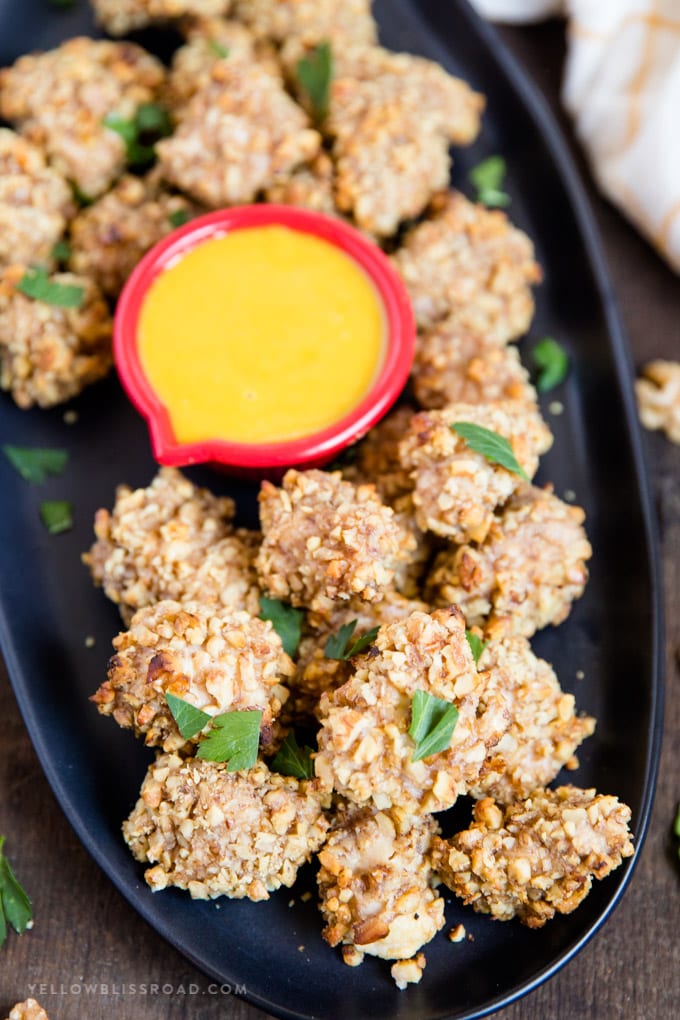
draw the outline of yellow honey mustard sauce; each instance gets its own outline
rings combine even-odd
[[[379,294],[366,273],[347,254],[321,238],[276,224],[242,229],[201,243],[156,277],[143,301],[139,323],[138,341],[141,364],[148,380],[169,413],[176,440],[184,443],[215,439],[251,444],[284,441],[316,433],[341,419],[361,402],[379,373],[386,347],[385,313]]]

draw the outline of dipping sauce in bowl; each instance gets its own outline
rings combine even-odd
[[[262,205],[227,209],[194,220],[157,245],[138,265],[123,291],[115,317],[114,352],[119,373],[130,398],[148,420],[155,457],[164,464],[218,463],[241,473],[259,469],[321,464],[370,428],[391,406],[407,379],[413,357],[415,330],[410,303],[403,284],[381,251],[350,226],[338,220],[298,208]]]

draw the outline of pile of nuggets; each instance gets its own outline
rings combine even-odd
[[[168,69],[132,42],[77,38],[48,53],[25,56],[0,73],[0,115],[17,127],[0,131],[0,354],[3,385],[22,407],[65,401],[110,368],[110,306],[139,257],[172,228],[171,214],[258,200],[298,204],[346,218],[387,248],[410,293],[420,331],[411,387],[418,407],[399,406],[362,441],[342,470],[289,470],[279,485],[261,484],[259,533],[234,526],[234,501],[197,487],[175,470],[162,469],[146,489],[118,488],[114,508],[96,513],[96,542],[85,558],[95,582],[119,606],[125,629],[116,639],[107,677],[93,698],[99,710],[158,750],[123,832],[153,891],[176,885],[199,899],[224,895],[259,900],[295,881],[300,865],[318,856],[318,886],[325,939],[354,967],[368,954],[390,960],[398,987],[420,980],[426,962],[422,949],[445,924],[441,883],[477,911],[537,927],[578,905],[592,885],[632,854],[628,808],[611,796],[569,785],[548,788],[562,768],[577,768],[576,750],[595,728],[529,643],[536,630],[562,622],[586,585],[590,549],[582,510],[476,452],[450,425],[464,420],[505,438],[529,480],[553,441],[513,342],[528,330],[533,312],[532,286],[542,278],[531,241],[504,216],[449,190],[450,146],[471,143],[478,134],[484,99],[430,60],[381,49],[367,0],[93,0],[102,27],[114,35],[173,18],[186,38]],[[261,710],[260,755],[254,768],[235,772],[196,755],[199,740],[182,737],[166,700],[169,693],[214,716],[236,710]],[[156,146],[158,162],[145,178],[125,173],[124,142],[103,123],[108,114],[131,117],[139,104],[161,100],[171,112],[174,132]],[[83,283],[87,300],[78,311],[42,305],[15,289],[28,264],[50,265],[54,243],[66,237],[71,245],[67,270],[55,279]],[[455,705],[459,715],[448,747],[415,762],[410,727],[413,696],[418,690]],[[336,64],[324,123],[314,122],[294,72],[300,59],[328,39]],[[288,732],[316,732],[312,780],[280,775],[269,766]],[[293,659],[260,609],[261,595],[304,611],[302,635]],[[378,629],[362,653],[338,661],[326,655],[326,639],[354,620],[357,636]],[[465,794],[475,802],[470,828],[444,839],[440,816]],[[71,185],[94,201],[76,211]],[[476,662],[471,634],[483,649]]]

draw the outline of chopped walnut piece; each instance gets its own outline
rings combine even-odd
[[[356,598],[378,602],[392,585],[396,569],[408,560],[416,545],[415,538],[401,527],[392,509],[382,504],[373,485],[355,485],[342,480],[339,472],[288,470],[279,489],[265,480],[259,496],[263,541],[257,559],[257,567],[261,585],[270,596],[323,612],[331,612],[334,600]]]
[[[105,125],[105,117],[112,115],[130,121],[139,106],[155,100],[164,81],[165,73],[161,63],[136,44],[78,37],[69,40],[54,50],[22,56],[12,66],[0,70],[0,117],[17,124],[21,133],[44,150],[50,163],[86,196],[93,198],[103,193],[124,170],[126,159],[125,145],[119,134]]]
[[[530,287],[541,281],[541,271],[534,258],[533,244],[526,234],[511,224],[504,213],[471,202],[458,192],[450,192],[433,205],[432,216],[408,231],[402,246],[394,256],[394,263],[409,290],[419,327],[426,328],[454,313],[465,328],[500,343],[515,339],[527,331],[533,315],[534,305]]]
[[[640,420],[644,427],[651,430],[662,429],[671,442],[680,444],[680,362],[659,359],[648,363],[643,368],[643,375],[635,384]]]
[[[634,853],[628,826],[632,811],[614,797],[598,794],[594,789],[582,790],[572,786],[563,786],[553,790],[537,790],[523,802],[499,808],[490,797],[479,801],[474,808],[474,824],[448,841],[434,837],[434,866],[440,878],[458,896],[478,912],[491,914],[495,919],[504,920],[517,916],[522,923],[533,928],[541,927],[557,913],[567,914],[574,910],[590,890],[593,877],[602,879]]]
[[[123,835],[136,859],[151,865],[144,875],[153,892],[173,886],[188,890],[193,899],[210,899],[221,895],[258,901],[268,899],[271,891],[294,884],[299,868],[320,848],[329,825],[322,811],[323,801],[314,782],[302,782],[272,772],[260,761],[250,770],[229,773],[225,764],[193,759],[183,759],[176,755],[160,755],[149,768],[136,806],[123,825]]]
[[[0,272],[0,389],[9,391],[20,408],[29,408],[33,406],[48,407],[64,402],[107,374],[112,364],[111,341],[112,322],[108,307],[96,284],[90,279],[69,273],[57,273],[50,278],[57,284],[83,287],[83,300],[80,307],[61,307],[28,297],[16,289],[27,269],[22,265],[13,265]]]
[[[529,637],[536,631],[548,625],[558,625],[569,615],[572,603],[582,595],[588,576],[587,561],[593,553],[583,526],[585,515],[582,508],[565,503],[552,493],[551,488],[542,489],[523,483],[499,515],[492,520],[489,531],[481,544],[468,544],[443,550],[436,556],[426,587],[427,597],[437,605],[458,604],[470,625],[482,625],[488,634],[498,637],[515,634]]]
[[[349,809],[340,813],[318,857],[321,865],[318,875],[321,911],[326,923],[323,936],[332,947],[340,944],[353,950],[349,960],[352,966],[360,963],[365,954],[416,965],[416,961],[411,959],[444,925],[444,900],[434,892],[429,852],[433,836],[439,829],[432,816],[411,818],[400,811],[381,811],[374,808]]]
[[[478,453],[451,427],[459,422],[471,423],[491,431],[509,442],[517,462],[531,478],[538,468],[539,456],[548,450],[552,443],[552,434],[535,406],[508,400],[490,404],[457,404],[438,410],[420,412],[412,418],[408,432],[398,448],[402,465],[410,472],[415,485],[413,496],[416,523],[423,529],[457,542],[484,541],[493,523],[495,510],[504,504],[523,483],[521,476]]]
[[[289,694],[282,684],[293,672],[293,664],[283,649],[280,638],[270,623],[242,612],[191,602],[163,601],[140,610],[133,616],[129,629],[113,640],[115,652],[109,663],[108,677],[92,698],[101,714],[111,716],[122,728],[130,728],[150,746],[161,746],[166,752],[184,748],[188,741],[180,734],[165,695],[170,693],[213,717],[229,711],[256,709],[263,711],[260,738],[263,746],[271,745],[273,724]]]

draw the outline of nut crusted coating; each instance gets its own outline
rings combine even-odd
[[[263,711],[260,738],[263,745],[270,745],[272,738],[272,725],[287,697],[287,691],[280,683],[293,674],[293,666],[271,624],[243,612],[193,602],[181,603],[166,600],[140,610],[133,616],[129,629],[114,639],[115,653],[109,662],[108,677],[92,698],[101,714],[112,716],[122,728],[130,728],[150,746],[161,746],[166,752],[184,748],[187,742],[178,729],[164,696],[169,693],[213,716],[231,711],[257,709]]]
[[[507,697],[511,720],[509,728],[490,752],[483,764],[479,780],[469,791],[476,798],[489,796],[501,803],[510,803],[528,797],[532,791],[551,782],[563,766],[576,768],[574,753],[583,740],[595,731],[595,718],[575,715],[574,695],[563,692],[550,664],[534,655],[528,641],[520,636],[497,642],[491,641],[479,659],[478,668],[489,672],[489,682],[481,700],[500,688]]]
[[[343,480],[339,472],[288,470],[279,489],[265,480],[259,495],[263,540],[256,563],[261,585],[270,596],[321,612],[332,610],[334,600],[346,600],[355,597],[369,601],[379,601],[392,584],[396,569],[408,560],[416,545],[414,537],[400,526],[392,509],[382,504],[373,485],[354,485]]]
[[[16,289],[26,271],[26,266],[13,265],[0,272],[0,388],[9,391],[20,408],[53,406],[79,394],[85,387],[106,375],[112,365],[111,342],[112,323],[108,307],[95,283],[89,279],[68,273],[56,273],[50,280],[59,284],[81,286],[84,292],[83,301],[79,308],[60,307],[27,297]]]
[[[553,790],[537,790],[525,801],[504,807],[495,805],[491,797],[479,801],[474,808],[474,824],[448,841],[434,837],[435,871],[453,892],[480,913],[488,913],[498,920],[509,920],[516,915],[523,924],[533,928],[541,927],[557,913],[566,914],[574,910],[590,890],[593,877],[602,879],[634,853],[628,827],[632,811],[614,797],[599,794],[593,789],[583,790],[573,786],[563,786]]]
[[[675,443],[680,443],[680,362],[659,359],[646,364],[643,369],[643,376],[635,384],[640,420],[644,427],[651,430],[662,429],[670,440]]]
[[[327,39],[346,45],[350,43],[372,43],[376,37],[376,25],[371,13],[372,0],[317,0],[236,0],[234,13],[237,18],[247,24],[256,36],[282,43],[292,39],[305,44],[314,44]]]
[[[142,179],[131,175],[124,175],[113,189],[89,207],[83,209],[71,224],[71,255],[69,264],[72,271],[92,277],[108,296],[117,297],[127,279],[141,258],[151,247],[174,229],[171,216],[184,210],[190,216],[196,208],[181,196],[171,194],[159,186],[157,175],[153,173]]]
[[[476,137],[483,100],[462,81],[447,74],[439,65],[421,58],[372,47],[358,53],[355,67],[334,80],[331,89],[329,114],[325,127],[334,140],[333,151],[336,162],[336,203],[340,209],[352,214],[361,228],[383,237],[394,235],[402,221],[416,217],[424,210],[435,193],[448,186],[450,168],[449,143],[468,144]]]
[[[415,396],[423,408],[439,408],[455,403],[483,404],[506,399],[518,400],[532,404],[536,402],[536,393],[529,380],[529,373],[522,365],[516,347],[497,343],[494,339],[468,328],[458,314],[455,313],[422,334],[418,339],[412,374]]]
[[[16,1004],[11,1010],[7,1020],[49,1020],[48,1015],[35,999],[29,998],[23,1002]]]
[[[503,699],[490,698],[486,715],[478,718],[478,708],[484,680],[477,673],[466,637],[463,616],[455,607],[428,614],[415,612],[405,619],[382,627],[370,654],[357,659],[352,677],[342,686],[323,695],[318,711],[322,726],[318,736],[319,751],[315,760],[316,774],[325,785],[358,804],[372,803],[381,810],[394,806],[412,815],[446,810],[477,780],[482,763],[509,723]],[[412,698],[418,689],[455,704],[459,714],[448,750],[412,762],[414,743],[409,734]]]
[[[29,264],[34,263],[51,264],[53,247],[63,234],[68,220],[75,212],[75,206],[70,188],[62,176],[47,166],[41,150],[8,128],[0,128],[0,267],[14,263]]]
[[[588,576],[586,564],[592,553],[583,525],[585,514],[581,507],[567,504],[554,495],[550,488],[542,489],[524,484],[517,491],[498,517],[493,519],[488,533],[481,545],[465,545],[440,552],[435,561],[426,588],[428,598],[437,605],[447,605],[453,602],[460,606],[470,626],[479,625],[485,627],[487,634],[498,637],[515,634],[527,637],[549,624],[558,625],[569,615],[573,601],[582,595]]]
[[[354,461],[343,469],[343,476],[349,480],[360,483],[372,480],[383,501],[391,505],[400,505],[404,496],[409,496],[414,486],[408,470],[403,467],[399,455],[399,444],[408,431],[415,409],[405,404],[395,408],[378,423],[353,449],[356,454]]]
[[[406,960],[414,956],[444,926],[444,900],[432,889],[433,877],[429,853],[433,836],[440,830],[432,816],[409,817],[398,811],[387,812],[369,808],[342,811],[319,855],[321,867],[318,874],[320,908],[326,924],[323,935],[331,946],[353,947],[348,955],[351,966],[360,963],[365,954],[391,960]]]
[[[232,5],[232,0],[91,0],[98,23],[111,35],[122,36],[153,23],[171,21],[188,14],[209,17],[226,15]]]
[[[67,178],[73,181],[84,195],[93,198],[104,192],[123,171],[126,158],[125,146],[120,136],[103,123],[108,114],[130,120],[141,103],[153,102],[166,76],[162,64],[132,42],[114,42],[77,37],[48,52],[23,56],[12,66],[0,71],[0,116],[19,125],[21,133],[44,149],[50,163]]]
[[[123,825],[123,835],[137,860],[155,865],[145,871],[145,879],[154,892],[173,885],[188,891],[194,899],[208,899],[223,895],[256,901],[268,899],[271,891],[294,884],[298,869],[320,848],[328,828],[316,782],[302,782],[270,772],[261,761],[251,770],[229,773],[225,764],[161,754],[148,770],[137,805]]]
[[[526,234],[512,226],[503,212],[472,203],[459,192],[451,192],[433,205],[433,216],[409,231],[402,246],[394,256],[394,263],[409,290],[418,324],[424,329],[455,312],[462,323],[476,333],[503,343],[516,338],[527,331],[533,315],[534,305],[530,287],[541,281],[541,271],[534,259],[533,244]]]
[[[340,215],[334,200],[334,170],[332,160],[325,152],[320,152],[308,166],[299,167],[286,176],[280,178],[266,190],[266,201],[274,203],[304,207],[330,215]]]
[[[260,192],[297,166],[314,158],[320,146],[321,136],[310,127],[306,114],[285,92],[280,82],[261,66],[243,59],[217,60],[211,69],[209,82],[197,92],[180,113],[179,124],[175,135],[156,144],[162,175],[171,183],[207,205],[212,207],[252,201]]]
[[[233,499],[215,496],[207,490],[196,487],[176,469],[162,467],[148,488],[132,490],[125,486],[118,486],[114,510],[99,509],[95,516],[95,532],[97,540],[83,559],[90,569],[95,583],[102,586],[107,596],[119,606],[126,622],[135,610],[164,599],[180,601],[194,600],[246,611],[254,615],[259,614],[259,592],[253,563],[260,535],[241,529],[233,531],[231,522],[234,512]]]
[[[530,478],[537,472],[539,457],[552,445],[552,436],[537,407],[518,401],[505,400],[492,404],[454,404],[440,410],[424,411],[412,417],[409,430],[399,447],[399,456],[415,484],[413,495],[416,522],[423,529],[460,543],[471,539],[479,543],[485,539],[494,521],[494,511],[506,502],[523,483],[519,475],[475,452],[451,427],[457,423],[472,423],[495,433],[508,441],[519,464]]]

